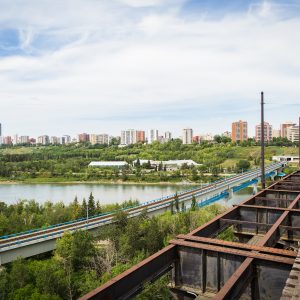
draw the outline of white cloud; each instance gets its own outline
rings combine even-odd
[[[45,132],[61,134],[67,132],[112,130],[115,134],[123,126],[153,127],[153,123],[146,113],[153,114],[152,110],[159,111],[159,107],[181,108],[185,100],[186,106],[201,110],[201,106],[212,109],[205,116],[214,115],[216,109],[233,111],[223,115],[224,122],[211,126],[207,117],[195,121],[182,113],[182,122],[178,118],[167,121],[163,118],[155,121],[155,126],[178,130],[184,126],[193,126],[209,131],[220,131],[235,118],[247,118],[251,121],[257,120],[249,112],[258,108],[259,94],[263,88],[272,101],[292,100],[299,99],[299,59],[300,41],[297,33],[300,27],[300,18],[281,18],[279,8],[265,3],[260,8],[225,16],[221,19],[191,18],[180,12],[180,0],[173,5],[168,1],[149,0],[143,1],[126,0],[122,1],[96,1],[88,0],[58,1],[18,1],[2,1],[0,5],[0,25],[15,28],[20,32],[20,48],[35,54],[30,56],[13,56],[0,58],[0,97],[2,122],[11,128],[10,133],[22,130],[38,134]],[[123,115],[129,117],[118,121],[96,121],[104,117]],[[276,123],[281,116],[275,111],[268,117]],[[294,118],[295,110],[290,110],[291,116],[283,116],[281,121]],[[130,119],[138,114],[146,115],[143,120]],[[149,6],[160,9],[144,10]],[[241,113],[243,106],[249,113]],[[24,124],[24,116],[30,120]]]

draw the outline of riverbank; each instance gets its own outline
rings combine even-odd
[[[123,185],[161,185],[163,186],[168,185],[181,186],[185,185],[188,186],[199,185],[202,183],[198,182],[183,181],[175,182],[156,182],[126,181],[119,180],[113,181],[106,180],[88,181],[74,181],[70,180],[64,181],[55,179],[54,177],[52,181],[50,178],[46,180],[37,179],[39,180],[32,179],[16,181],[12,181],[6,180],[0,181],[0,185],[4,185],[9,184],[13,185],[16,184],[57,184],[64,185],[75,184],[73,185],[80,184],[99,184],[116,185],[114,184]]]

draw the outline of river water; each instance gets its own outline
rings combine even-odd
[[[81,203],[84,197],[86,200],[91,192],[92,192],[96,200],[99,200],[101,204],[121,203],[126,200],[138,200],[142,203],[154,199],[181,191],[186,190],[191,188],[191,186],[183,185],[136,185],[132,184],[128,185],[118,184],[0,184],[0,200],[8,204],[13,204],[22,199],[32,200],[33,199],[41,203],[48,201],[57,202],[61,201],[67,204],[73,201],[76,195]],[[230,200],[222,199],[218,201],[221,205],[231,206],[240,202],[248,198],[252,193],[252,189],[246,188],[234,194],[234,195]]]

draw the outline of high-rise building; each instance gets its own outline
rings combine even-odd
[[[295,123],[291,122],[286,122],[282,124],[281,125],[281,137],[283,138],[287,138],[287,128],[297,125]]]
[[[20,136],[18,140],[18,143],[21,144],[29,144],[30,140],[29,142],[29,136]]]
[[[248,126],[246,121],[238,120],[240,121],[234,122],[232,124],[232,141],[236,142],[237,141],[244,141],[248,139]]]
[[[60,138],[55,136],[51,136],[50,141],[51,144],[56,145],[60,143]]]
[[[121,143],[122,145],[126,145],[135,144],[137,142],[136,137],[136,130],[132,129],[127,129],[129,130],[125,130],[121,131]]]
[[[170,131],[166,131],[164,134],[164,141],[166,142],[171,140],[172,139],[172,135]]]
[[[44,136],[39,136],[37,140],[37,142],[38,144],[47,145],[49,144],[50,140],[49,141],[49,136],[47,135],[42,135]]]
[[[91,144],[95,145],[96,144],[106,144],[108,145],[110,141],[109,136],[108,134],[90,134],[90,140]]]
[[[281,137],[281,133],[280,129],[273,129],[272,132],[272,138],[280,138]]]
[[[78,135],[78,142],[89,142],[89,134],[85,133],[82,133]]]
[[[272,140],[272,124],[271,126],[268,122],[264,122],[264,140],[267,142]],[[255,139],[257,142],[261,140],[261,124],[259,124],[255,126]]]
[[[136,133],[136,142],[140,142],[144,143],[145,141],[145,131],[139,130],[137,130]]]
[[[299,126],[298,126],[294,125],[296,126],[291,126],[287,127],[286,134],[287,132],[287,139],[293,142],[299,142]]]
[[[193,140],[193,130],[190,128],[185,128],[187,129],[183,129],[182,142],[184,144],[192,144]]]
[[[19,142],[19,138],[17,134],[16,133],[13,137],[13,145],[17,145]]]
[[[4,136],[6,137],[2,137],[2,143],[6,145],[11,145],[12,144],[12,140],[11,136]]]
[[[157,129],[151,129],[149,130],[148,139],[148,143],[150,144],[154,142],[154,141],[158,141],[158,139],[159,133]]]
[[[2,135],[2,124],[0,122],[0,138]]]
[[[69,135],[63,135],[60,139],[60,144],[67,144],[71,143],[71,136]]]

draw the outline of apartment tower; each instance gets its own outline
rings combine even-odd
[[[240,121],[234,122],[232,124],[232,140],[233,142],[242,141],[246,141],[248,138],[248,126],[246,121],[238,120]]]

